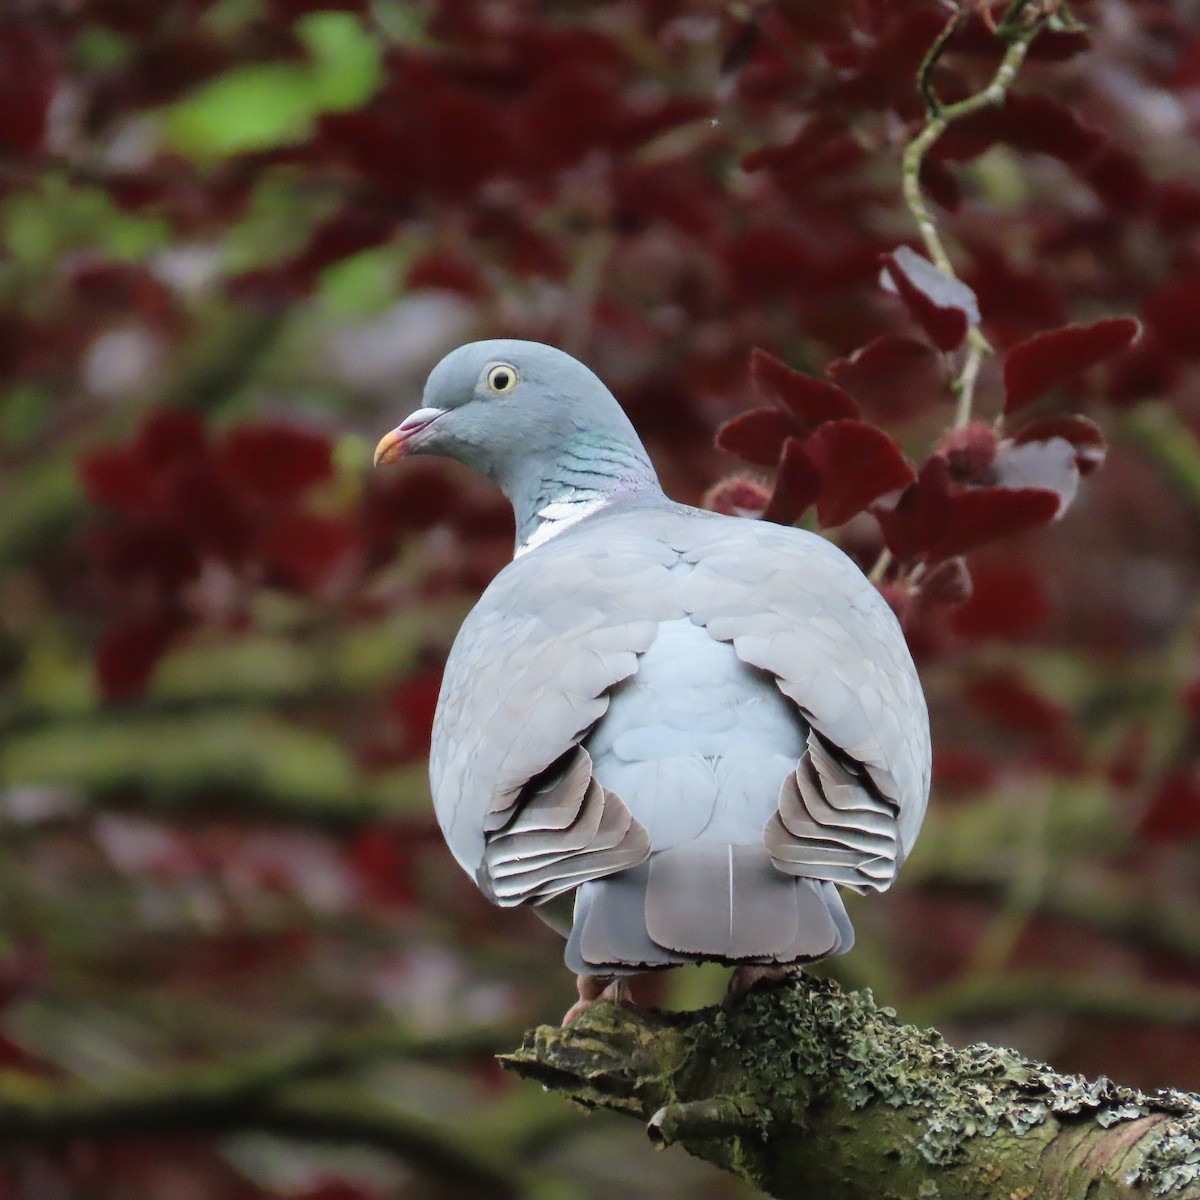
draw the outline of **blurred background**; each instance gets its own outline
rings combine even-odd
[[[680,1151],[653,1154],[635,1123],[584,1115],[500,1073],[491,1058],[574,999],[559,940],[530,913],[492,910],[452,862],[432,821],[424,763],[441,665],[460,618],[511,553],[511,517],[498,494],[456,466],[425,460],[373,475],[370,449],[417,404],[425,373],[447,349],[478,336],[551,340],[585,359],[625,403],[676,499],[757,502],[773,473],[714,448],[719,425],[760,404],[748,367],[756,345],[811,374],[832,373],[916,466],[940,453],[967,485],[1004,400],[999,354],[982,366],[973,442],[949,442],[954,367],[879,281],[879,254],[919,241],[901,192],[900,152],[924,120],[916,70],[956,6],[917,0],[758,2],[444,0],[7,0],[0,31],[0,1197],[347,1200],[393,1197],[735,1197],[744,1191]],[[1006,106],[950,128],[921,175],[955,267],[979,297],[984,331],[998,351],[1066,323],[1136,314],[1142,340],[1039,399],[1038,415],[1086,414],[1110,445],[1061,520],[1005,538],[984,529],[944,597],[922,588],[937,555],[898,556],[882,578],[917,654],[933,714],[936,783],[926,830],[893,893],[852,903],[859,945],[824,969],[960,1043],[981,1038],[1121,1083],[1200,1089],[1200,398],[1200,12],[1192,0],[1083,0],[1037,38]],[[982,87],[1000,61],[999,6],[963,2],[961,25],[933,78],[947,100]],[[695,969],[657,981],[660,1002],[688,1007],[720,996],[722,973]],[[866,513],[825,531],[870,570],[883,549],[878,521]]]

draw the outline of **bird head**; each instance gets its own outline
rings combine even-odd
[[[502,339],[470,343],[451,352],[430,372],[420,407],[380,440],[375,452],[375,465],[384,465],[414,454],[442,455],[456,459],[496,482],[511,496],[529,470],[557,458],[582,437],[618,442],[645,459],[645,453],[630,422],[610,392],[591,370],[561,350],[545,344],[520,340]]]

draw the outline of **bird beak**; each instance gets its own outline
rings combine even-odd
[[[379,441],[374,454],[374,463],[376,467],[396,462],[412,449],[412,444],[417,435],[439,418],[445,415],[446,410],[431,408],[421,408],[412,413],[396,428],[387,434]]]

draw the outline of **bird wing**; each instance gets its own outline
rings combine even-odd
[[[924,816],[930,782],[930,738],[924,696],[899,623],[883,598],[847,556],[825,539],[803,531],[725,518],[690,521],[682,556],[694,566],[681,583],[686,611],[717,639],[730,642],[741,661],[770,673],[808,723],[808,747],[781,791],[778,811],[768,823],[763,838],[776,867],[790,874],[834,882],[862,890],[886,889],[914,842]]]
[[[638,656],[652,644],[661,621],[682,615],[670,584],[669,567],[679,554],[630,528],[610,520],[585,537],[561,535],[512,562],[496,577],[462,626],[449,655],[434,722],[430,764],[431,784],[439,823],[457,860],[496,902],[507,905],[548,899],[591,878],[633,866],[650,854],[649,837],[621,800],[592,778],[591,760],[579,740],[607,711],[610,689],[637,672]]]

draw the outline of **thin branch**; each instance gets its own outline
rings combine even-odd
[[[926,101],[926,123],[906,147],[902,160],[902,185],[905,202],[917,226],[929,257],[946,275],[957,277],[921,188],[920,173],[926,155],[954,121],[1003,103],[1025,58],[1029,46],[1057,6],[1054,0],[1031,6],[1028,0],[1018,0],[1010,7],[997,32],[1009,44],[992,79],[984,89],[960,101],[944,106],[933,87],[931,74],[965,18],[963,10],[955,13],[935,40],[918,71],[918,87]],[[977,326],[968,331],[966,356],[954,387],[957,398],[954,428],[962,428],[970,421],[975,387],[983,358],[992,352],[991,346]]]

